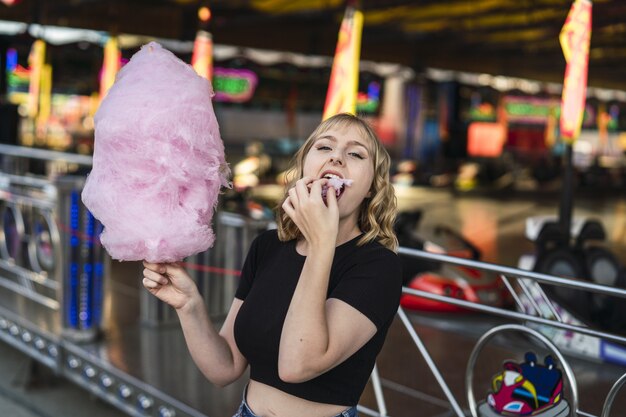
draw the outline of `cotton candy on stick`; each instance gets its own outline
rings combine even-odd
[[[172,262],[205,250],[213,244],[215,238],[210,224],[221,186],[228,186],[228,171],[218,125],[211,103],[212,90],[209,82],[196,74],[193,68],[153,41],[142,47],[122,69],[95,116],[95,147],[92,171],[88,177],[82,196],[84,204],[105,227],[100,240],[111,256],[119,260],[147,260],[151,262]]]

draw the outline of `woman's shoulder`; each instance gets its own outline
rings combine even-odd
[[[372,267],[392,268],[390,269],[399,268],[401,263],[398,254],[386,247],[376,240],[375,239],[358,246],[357,242],[355,242],[353,247],[349,254],[346,254],[349,259],[348,263],[353,264],[366,265]]]
[[[277,245],[281,243],[278,237],[278,233],[277,229],[269,229],[259,233],[254,240],[254,244],[259,245],[265,247],[269,245]]]
[[[357,246],[362,254],[368,256],[374,256],[381,257],[389,259],[399,259],[398,254],[385,246],[375,239],[374,239],[366,243],[361,246]]]

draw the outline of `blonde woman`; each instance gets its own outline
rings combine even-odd
[[[191,355],[205,376],[216,385],[225,386],[238,379],[250,364],[250,380],[244,392],[242,403],[235,417],[352,417],[357,415],[356,406],[366,384],[398,306],[401,292],[401,274],[399,258],[396,253],[397,241],[392,229],[396,213],[396,201],[389,179],[390,157],[370,127],[356,115],[340,114],[322,122],[296,154],[284,199],[278,211],[278,229],[262,233],[253,241],[242,271],[241,280],[229,313],[219,333],[211,325],[201,298],[194,283],[183,269],[175,264],[145,264],[143,284],[150,292],[176,308]],[[351,179],[353,183],[338,190],[328,188],[331,181]]]

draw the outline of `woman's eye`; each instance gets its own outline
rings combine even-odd
[[[318,146],[317,149],[320,150],[328,150],[332,149],[328,146],[322,145],[320,146]]]
[[[355,157],[359,159],[364,159],[364,157],[360,154],[357,152],[351,152],[350,155]]]

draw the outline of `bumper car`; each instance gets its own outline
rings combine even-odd
[[[592,219],[574,218],[570,230],[571,240],[564,236],[555,216],[539,216],[526,219],[526,237],[535,243],[535,253],[522,255],[518,264],[519,268],[555,276],[586,281],[622,289],[626,289],[626,269],[619,262],[613,253],[603,245],[606,235],[601,222]],[[564,323],[587,326],[622,335],[626,334],[626,302],[622,298],[567,288],[547,285],[527,280],[529,295],[519,293],[525,313],[553,317],[544,295],[545,294]],[[551,338],[561,350],[597,360],[626,365],[626,347],[594,337],[575,333],[546,326],[536,326],[545,335]],[[533,302],[540,308],[539,312],[535,311]]]
[[[507,289],[496,274],[461,266],[442,264],[438,262],[408,256],[400,254],[403,270],[403,285],[410,288],[459,299],[493,306],[502,307],[509,304],[511,300]],[[479,260],[481,256],[480,252],[472,243],[450,228],[441,225],[434,227],[434,235],[432,239],[427,239],[416,233],[422,215],[421,211],[399,213],[394,227],[399,241],[400,246],[442,254],[470,259]],[[403,294],[401,298],[401,305],[405,308],[413,310],[441,312],[461,312],[467,310],[457,306],[407,294]]]

